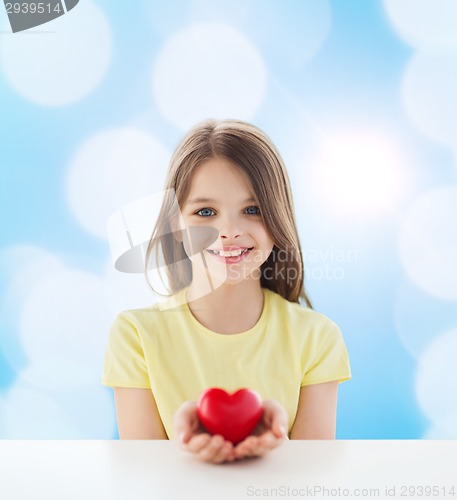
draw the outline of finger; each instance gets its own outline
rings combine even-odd
[[[179,432],[178,436],[178,440],[182,446],[183,446],[187,445],[194,435],[191,428],[190,427],[184,428],[184,426],[182,426],[180,431]]]
[[[224,445],[224,439],[219,435],[214,435],[203,448],[199,451],[198,455],[200,459],[206,462],[213,462],[215,458],[221,451]]]
[[[182,427],[181,430],[178,435],[178,440],[182,447],[188,445],[192,438],[193,438],[198,435],[202,435],[202,433],[195,433],[191,426],[189,426],[186,428]]]
[[[263,449],[263,447],[259,440],[258,442],[255,443],[251,443],[246,453],[246,456],[252,457],[256,456],[260,456]]]
[[[214,456],[213,461],[215,463],[221,463],[227,461],[231,455],[231,451],[233,447],[228,441],[224,442],[219,452],[219,453]]]
[[[268,431],[261,436],[259,440],[259,447],[265,448],[266,449],[270,449],[274,447],[280,442],[271,431]]]
[[[179,407],[174,416],[173,421],[174,434],[177,436],[179,441],[184,444],[187,443],[198,426],[197,409],[196,402],[192,401],[186,401]]]
[[[273,433],[274,433],[275,437],[282,440],[283,439],[287,436],[287,423],[283,423],[282,419],[278,419],[273,422],[273,423],[271,428]]]
[[[235,449],[236,455],[239,458],[251,456],[253,456],[253,451],[256,446],[257,446],[258,442],[258,438],[255,436],[250,436],[247,438],[242,442],[237,445]]]
[[[255,442],[252,441],[249,447],[249,454],[252,456],[262,456],[268,452],[272,448],[275,446],[276,439],[272,433],[269,431],[261,435]]]
[[[281,444],[284,440],[284,438],[278,438],[271,432],[267,432],[261,439],[261,446],[260,450],[263,454],[275,448]]]
[[[208,445],[210,441],[211,437],[210,435],[206,433],[201,433],[203,434],[194,435],[185,446],[185,449],[193,453],[198,453]]]
[[[245,440],[245,441],[241,447],[241,443],[236,450],[237,458],[254,457],[259,457],[264,456],[267,452],[276,447],[282,442],[282,439],[277,439],[271,431],[267,431],[261,436],[255,440],[250,438]]]
[[[195,401],[185,401],[178,409],[175,414],[173,420],[173,424],[177,425],[181,424],[190,420],[194,420],[196,416],[197,404]]]
[[[269,423],[269,426],[273,432],[275,436],[279,438],[283,438],[287,434],[288,422],[288,415],[284,408],[280,404],[274,400],[266,400],[263,404],[264,407],[265,421]]]
[[[234,448],[233,444],[230,448],[230,450],[227,456],[227,461],[230,462],[235,461],[237,458],[235,450],[235,446]]]

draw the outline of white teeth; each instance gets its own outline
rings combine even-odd
[[[224,257],[233,257],[241,255],[242,253],[246,253],[249,249],[243,249],[245,250],[227,251],[223,251],[209,250],[213,253]]]

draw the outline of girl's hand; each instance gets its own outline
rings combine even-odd
[[[221,435],[212,435],[208,434],[200,422],[197,415],[197,403],[194,401],[185,401],[178,409],[174,417],[174,434],[177,438],[182,449],[194,453],[200,460],[211,463],[219,463],[235,460],[233,443],[225,440]]]
[[[243,441],[237,444],[229,458],[233,458],[238,459],[250,457],[259,457],[264,455],[277,446],[285,439],[287,439],[288,415],[284,407],[274,400],[265,400],[262,404],[264,410],[261,420],[252,434]]]
[[[263,456],[269,451],[279,445],[287,437],[288,417],[286,410],[275,400],[265,400],[262,404],[264,410],[261,420],[251,435],[235,447],[231,442],[226,440],[220,435],[211,435],[207,433],[197,416],[197,403],[193,401],[186,401],[179,408],[174,417],[174,434],[180,443],[182,449],[193,453],[201,460],[211,463],[231,462],[238,459]]]

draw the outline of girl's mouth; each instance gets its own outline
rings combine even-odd
[[[206,249],[205,251],[209,254],[214,258],[218,259],[219,261],[231,264],[231,263],[235,263],[239,262],[245,258],[246,256],[250,254],[253,249],[253,247],[251,247],[242,252],[241,254],[237,256],[225,257],[221,255],[217,254],[215,254],[212,250]]]

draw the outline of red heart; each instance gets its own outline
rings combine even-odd
[[[221,388],[210,388],[203,392],[198,400],[197,409],[197,414],[200,421],[209,433],[222,435],[226,440],[230,441],[235,445],[245,439],[254,429],[262,416],[263,411],[261,398],[257,392],[249,389],[240,389],[231,395]]]

